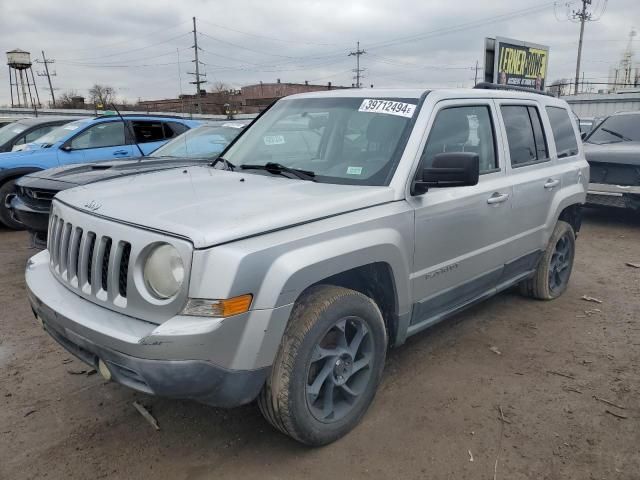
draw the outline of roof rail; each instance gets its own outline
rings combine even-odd
[[[475,89],[503,90],[510,91],[517,91],[530,93],[548,96],[556,98],[550,93],[539,90],[532,88],[499,84],[488,82],[481,82],[472,87]]]
[[[135,118],[136,117],[164,118],[180,119],[185,120],[193,120],[187,116],[174,115],[168,114],[169,115],[159,114],[135,113],[125,113],[121,116],[126,118],[131,117]],[[103,118],[115,116],[119,115],[112,113],[100,113],[92,118]],[[184,115],[189,115],[188,113]]]

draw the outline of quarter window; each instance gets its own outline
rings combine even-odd
[[[73,138],[70,145],[72,149],[98,148],[125,145],[124,124],[120,121],[114,122],[106,122],[95,125]]]
[[[436,154],[448,152],[470,152],[479,154],[480,168],[480,174],[495,171],[499,168],[495,152],[495,135],[490,111],[488,106],[461,106],[459,107],[449,107],[438,112],[421,158],[421,166],[426,167],[431,166]]]
[[[515,167],[548,160],[548,151],[545,137],[539,114],[537,108],[528,106],[520,106],[506,105],[501,107],[502,116],[504,120],[511,161],[511,165]]]
[[[163,123],[156,121],[132,121],[131,123],[136,143],[148,143],[152,142],[163,141],[165,137],[163,129]]]
[[[557,152],[558,158],[562,158],[577,155],[578,151],[578,146],[572,122],[566,109],[558,107],[546,107],[553,134]]]

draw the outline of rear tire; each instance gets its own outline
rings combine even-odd
[[[524,296],[544,300],[551,300],[560,296],[567,288],[573,265],[575,253],[575,233],[571,225],[563,221],[558,221],[555,227],[548,244],[533,276],[520,283],[520,291]]]
[[[264,417],[277,429],[300,442],[312,446],[326,445],[342,437],[357,425],[373,400],[383,371],[387,344],[387,335],[382,315],[374,301],[359,292],[337,286],[321,285],[310,288],[295,304],[270,376],[258,398],[258,405]]]
[[[10,196],[16,194],[15,180],[8,180],[0,186],[0,222],[8,228],[15,230],[24,230],[24,225],[12,218],[10,209],[6,205],[7,202]]]

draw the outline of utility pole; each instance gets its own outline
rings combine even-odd
[[[52,64],[55,63],[55,60],[47,59],[44,51],[41,51],[42,55],[42,62],[44,65],[45,71],[44,73],[40,72],[37,73],[38,76],[46,76],[47,78],[52,99],[52,108],[56,108],[56,104],[55,100],[54,91],[51,80],[51,76],[56,76],[56,72],[50,73],[48,68],[48,64]],[[39,59],[34,61],[40,63]]]
[[[476,60],[475,68],[475,72],[474,85],[477,85],[478,81],[478,60]]]
[[[582,0],[582,6],[581,10],[577,10],[573,12],[573,17],[579,19],[580,23],[580,31],[577,58],[575,80],[574,90],[574,94],[578,93],[579,80],[580,76],[580,69],[582,49],[583,42],[584,26],[586,21],[590,21],[592,18],[592,14],[587,11],[587,6],[592,4],[592,0]]]
[[[361,75],[364,70],[360,68],[360,56],[366,53],[366,51],[360,49],[359,40],[357,43],[357,48],[355,52],[350,52],[347,56],[356,56],[356,69],[352,70],[356,73],[356,81],[355,88],[361,88],[361,84],[360,82],[362,78],[365,78]]]
[[[197,38],[196,17],[193,17],[193,28],[194,44],[192,47],[195,53],[193,62],[195,63],[195,73],[191,72],[187,73],[195,76],[195,81],[189,82],[196,85],[196,98],[198,110],[198,113],[202,113],[202,109],[200,101],[200,85],[207,82],[199,78],[202,76],[207,76],[204,74],[200,74],[199,66],[201,64],[198,57],[198,53],[199,47],[198,48]]]

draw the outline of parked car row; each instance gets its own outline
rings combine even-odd
[[[48,218],[52,200],[56,193],[66,189],[99,181],[131,175],[210,162],[231,142],[248,123],[248,121],[231,121],[221,124],[204,124],[187,131],[162,146],[148,156],[71,165],[38,171],[24,176],[17,180],[16,185],[17,191],[10,201],[13,219],[26,227],[31,234],[33,243],[42,247],[46,246]]]
[[[11,210],[11,204],[17,192],[16,181],[25,175],[73,164],[85,164],[113,159],[119,160],[144,158],[172,139],[203,123],[202,121],[174,117],[147,115],[102,115],[94,118],[60,117],[42,117],[19,120],[0,128],[0,144],[5,152],[0,154],[0,222],[9,228],[18,229],[25,227]],[[213,158],[239,130],[229,126],[218,133],[185,139],[190,145],[179,150],[175,145],[176,156],[193,157],[199,154]],[[65,175],[58,171],[50,175]],[[107,166],[99,166],[96,170],[102,170]],[[228,125],[239,125],[232,121]]]

